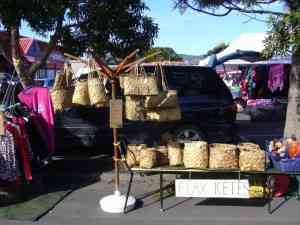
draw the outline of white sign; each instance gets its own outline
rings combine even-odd
[[[231,180],[209,179],[176,179],[175,185],[176,193],[176,197],[194,197],[217,198],[249,198],[249,184],[248,180],[242,179],[244,180]]]

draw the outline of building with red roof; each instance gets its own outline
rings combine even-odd
[[[29,37],[21,36],[19,42],[20,50],[22,55],[25,62],[28,66],[39,61],[43,52],[46,48],[48,43]],[[54,80],[55,75],[58,71],[63,70],[64,62],[64,57],[62,49],[57,46],[50,54],[48,59],[43,68],[39,70],[36,74],[35,79],[38,80]],[[2,46],[2,55],[0,50],[0,72],[6,72],[13,73],[13,68],[11,64],[11,53],[9,33],[7,32],[0,32],[0,46]]]

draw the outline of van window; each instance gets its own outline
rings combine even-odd
[[[190,73],[191,81],[190,88],[192,89],[196,89],[191,93],[194,93],[196,95],[201,95],[205,94],[212,95],[217,95],[218,90],[217,85],[217,81],[216,76],[212,73],[207,73],[200,71],[193,71]]]

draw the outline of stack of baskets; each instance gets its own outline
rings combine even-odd
[[[88,75],[88,79],[78,79],[75,84],[75,88],[74,93],[72,100],[73,104],[76,105],[84,106],[91,105],[98,107],[107,106],[108,100],[104,84],[103,77],[100,73],[96,72],[92,72]]]
[[[206,169],[235,170],[239,169],[242,171],[265,171],[265,166],[266,154],[259,146],[251,143],[242,143],[237,145],[217,143],[209,145],[207,142],[201,141],[185,142],[183,148],[181,144],[175,142],[171,142],[166,146],[159,146],[155,148],[150,148],[145,145],[129,145],[127,151],[126,159],[129,166],[139,166],[143,168],[152,168],[156,166],[184,166],[185,168],[200,169]]]
[[[98,107],[104,107],[108,106],[108,97],[105,88],[103,79],[103,75],[97,72],[91,72],[87,78],[81,78],[76,80],[75,85],[72,84],[73,73],[69,65],[66,65],[64,71],[64,72],[56,75],[54,84],[51,92],[51,96],[55,112],[56,111],[61,111],[67,108],[70,108],[74,106],[86,106],[90,105]]]
[[[125,115],[128,120],[137,121],[156,121],[160,122],[167,121],[175,121],[181,119],[181,113],[177,97],[177,90],[169,90],[166,84],[165,76],[161,65],[156,65],[154,73],[147,73],[144,67],[137,65],[133,73],[126,75],[122,75],[120,78],[120,86],[124,88],[125,102]]]

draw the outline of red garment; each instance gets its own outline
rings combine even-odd
[[[273,196],[276,197],[281,197],[288,192],[289,188],[290,181],[290,177],[289,176],[281,175],[276,175],[275,178],[274,191]]]
[[[18,96],[19,100],[25,105],[33,112],[32,119],[34,125],[40,134],[43,140],[43,142],[47,144],[47,147],[50,154],[54,152],[55,148],[54,125],[54,112],[51,97],[48,89],[43,87],[34,87],[23,90]]]
[[[18,126],[18,128],[14,127],[12,124],[8,123],[6,125],[6,129],[12,133],[14,137],[15,142],[20,154],[20,159],[23,167],[25,178],[28,182],[32,180],[32,172],[30,163],[29,152],[29,148],[27,136],[25,128],[25,123],[24,119],[20,118],[13,118],[14,124]]]

